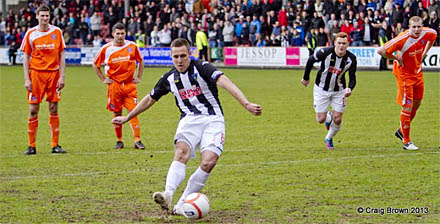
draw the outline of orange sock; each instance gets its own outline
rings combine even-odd
[[[131,127],[134,138],[135,143],[136,142],[140,141],[140,127],[138,118],[137,116],[133,118],[130,121],[130,127]]]
[[[417,109],[412,108],[414,109],[411,111],[411,122],[413,120],[416,115]]]
[[[402,132],[404,138],[404,142],[405,144],[409,142],[410,142],[410,127],[411,117],[411,113],[403,110],[401,111],[400,120],[400,128]]]
[[[117,124],[113,124],[115,133],[118,141],[122,141],[122,125]],[[116,117],[115,115],[114,117]]]
[[[36,147],[36,136],[38,125],[38,116],[33,118],[28,118],[28,129],[29,145],[32,147]]]
[[[54,114],[50,113],[49,118],[49,123],[52,140],[52,147],[54,147],[58,145],[59,135],[59,118],[58,114]]]

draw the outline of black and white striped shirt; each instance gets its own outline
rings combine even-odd
[[[169,92],[172,92],[175,97],[176,104],[181,112],[181,118],[187,115],[223,115],[223,113],[218,96],[218,91],[216,81],[224,73],[217,70],[213,65],[208,62],[196,60],[191,60],[190,65],[187,71],[181,74],[176,68],[172,68],[169,72],[163,75],[150,93],[150,96],[157,101],[158,100]]]
[[[345,72],[349,71],[349,84],[348,88],[353,90],[356,84],[356,73],[357,65],[356,56],[347,50],[346,54],[342,57],[338,57],[335,52],[334,47],[328,48],[323,48],[319,50],[312,56],[308,59],[303,77],[304,80],[309,80],[310,72],[315,62],[321,62],[321,66],[319,71],[317,73],[315,84],[321,88],[326,91],[338,91],[346,88]]]

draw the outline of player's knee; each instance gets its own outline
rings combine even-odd
[[[55,103],[50,103],[49,105],[49,109],[50,113],[55,114],[57,114],[58,110],[57,104]]]
[[[30,117],[33,118],[37,116],[38,116],[38,110],[30,110],[29,113]]]
[[[340,116],[334,116],[333,121],[335,124],[340,125],[342,121],[342,117]]]
[[[176,147],[175,151],[174,160],[181,162],[187,164],[185,163],[189,160],[190,154],[190,150],[186,148],[182,147]]]
[[[413,109],[417,109],[416,110],[421,106],[421,101],[414,101],[413,105]]]
[[[210,173],[213,168],[215,167],[216,163],[217,160],[215,159],[208,159],[210,160],[205,160],[201,161],[200,166],[200,168],[204,171],[208,173]]]
[[[321,124],[325,122],[326,118],[326,116],[321,116],[317,115],[316,118],[317,122]]]

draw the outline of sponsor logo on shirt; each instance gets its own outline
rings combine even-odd
[[[51,50],[55,49],[55,44],[53,43],[51,44],[40,44],[35,46],[36,49],[39,50]]]
[[[339,75],[342,71],[343,70],[335,68],[331,66],[330,66],[328,70],[328,72],[333,73],[337,75]]]
[[[57,38],[56,34],[52,34],[51,37],[51,39],[56,40]]]
[[[423,48],[418,50],[416,48],[413,52],[409,52],[409,56],[416,56],[417,54],[421,54],[423,52]]]
[[[120,57],[116,57],[112,59],[112,63],[117,63],[122,62],[129,61],[130,57],[131,56],[118,56]]]
[[[193,85],[191,89],[185,90],[184,89],[180,90],[179,89],[179,94],[182,100],[184,100],[201,94],[201,90],[200,87]]]

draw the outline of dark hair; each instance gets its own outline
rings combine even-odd
[[[178,38],[174,40],[173,40],[170,46],[171,50],[174,47],[178,47],[185,46],[188,50],[189,51],[190,51],[190,47],[189,43],[186,39],[182,38]]]
[[[41,5],[36,11],[36,15],[39,15],[39,12],[44,11],[50,12],[50,8],[49,7],[45,5]]]
[[[126,28],[124,24],[118,22],[118,23],[115,24],[112,28],[112,32],[113,32],[117,29],[121,30],[125,30]]]

